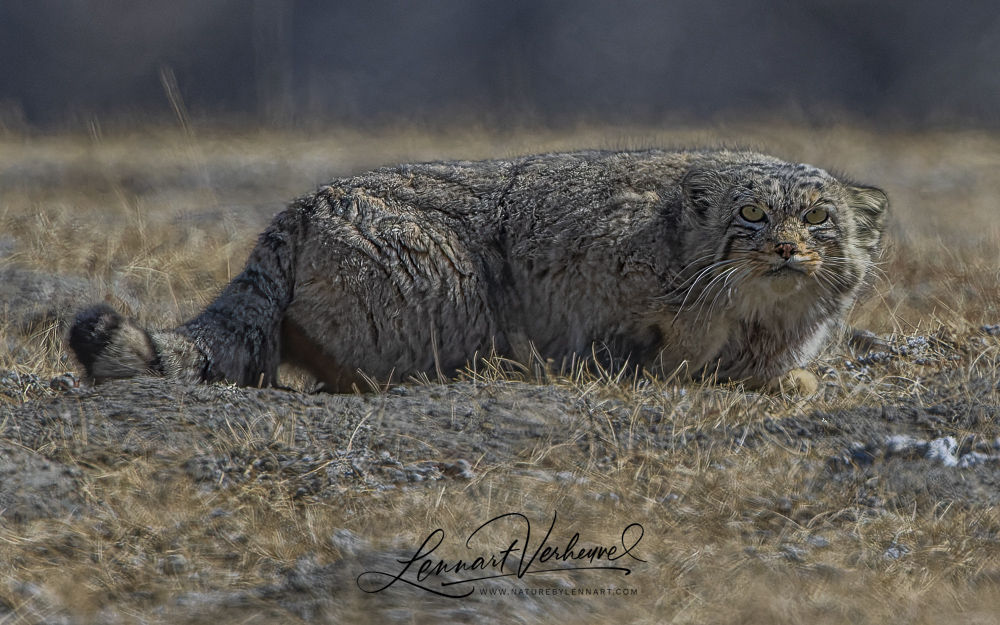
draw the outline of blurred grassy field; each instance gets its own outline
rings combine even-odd
[[[571,528],[610,535],[631,522],[642,522],[653,564],[637,576],[640,598],[626,603],[593,602],[574,618],[595,622],[859,623],[995,622],[1000,593],[1000,516],[995,506],[957,505],[887,492],[894,487],[857,480],[833,485],[817,501],[815,488],[831,450],[818,440],[803,450],[780,447],[630,451],[609,465],[560,449],[532,450],[465,483],[384,491],[349,491],[336,500],[299,501],[285,490],[254,484],[208,493],[182,480],[163,487],[162,461],[152,457],[86,467],[86,497],[97,505],[96,516],[0,524],[0,600],[13,607],[0,622],[41,622],[12,579],[41,586],[52,604],[85,622],[104,622],[111,605],[119,622],[196,622],[189,612],[177,612],[168,599],[182,593],[243,589],[267,582],[305,556],[333,563],[346,553],[327,538],[345,527],[379,547],[414,543],[429,526],[443,526],[451,537],[468,535],[470,518],[479,519],[485,497],[492,511],[531,510],[542,524],[556,508]],[[1000,349],[983,328],[1000,322],[1000,135],[969,131],[885,132],[857,127],[735,123],[700,127],[588,127],[559,131],[458,128],[443,132],[404,127],[367,131],[333,127],[307,131],[155,127],[46,135],[0,134],[0,270],[18,268],[85,282],[89,297],[110,302],[150,326],[171,327],[198,312],[239,269],[256,236],[285,202],[331,178],[399,162],[487,158],[584,148],[747,146],[793,161],[807,162],[887,190],[893,215],[871,288],[851,313],[850,324],[901,346],[914,337],[933,338],[920,359],[900,359],[859,374],[840,340],[813,366],[826,386],[820,397],[765,396],[652,382],[645,386],[596,374],[551,382],[580,396],[619,401],[635,413],[654,405],[683,429],[745,424],[906,401],[918,402],[934,380],[957,385],[978,377],[992,380],[993,395],[974,399],[996,406]],[[66,317],[55,314],[27,326],[8,308],[0,326],[0,368],[47,378],[73,368],[62,343]],[[219,607],[215,622],[298,622],[302,614],[230,615]],[[195,576],[164,576],[163,558],[184,553]],[[522,622],[557,621],[558,613],[526,607],[513,615]],[[880,505],[877,514],[861,514],[857,502],[865,496],[912,503]],[[992,423],[979,432],[964,425],[946,433],[976,441],[994,435]],[[344,619],[380,621],[369,607],[351,601]],[[550,478],[564,469],[585,481],[565,483]],[[897,544],[906,544],[906,558],[891,556]],[[935,378],[935,374],[958,368],[958,375]]]

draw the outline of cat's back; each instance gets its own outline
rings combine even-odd
[[[560,215],[573,210],[581,212],[629,198],[630,194],[659,193],[676,187],[691,163],[712,160],[721,162],[732,160],[729,152],[649,150],[633,151],[587,150],[571,152],[556,152],[510,158],[473,161],[459,160],[395,165],[332,181],[325,189],[332,189],[337,196],[378,198],[401,204],[400,208],[409,208],[458,217],[500,206],[508,210],[529,206],[535,214],[551,211]]]

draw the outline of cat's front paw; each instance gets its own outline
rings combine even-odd
[[[816,394],[819,389],[819,380],[817,376],[810,372],[804,369],[797,368],[791,370],[785,374],[771,379],[766,386],[767,391],[785,394],[806,397],[810,397]]]

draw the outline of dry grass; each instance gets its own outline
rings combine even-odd
[[[638,599],[589,601],[587,620],[690,623],[885,623],[994,622],[1000,592],[1000,516],[994,507],[952,505],[913,497],[913,505],[874,512],[864,497],[895,501],[890,485],[867,474],[817,493],[830,446],[698,446],[664,449],[629,434],[646,426],[643,409],[659,410],[677,438],[711,428],[751,426],[778,419],[923,397],[936,372],[958,369],[949,384],[980,376],[994,380],[992,397],[969,397],[995,405],[1000,356],[997,339],[978,334],[979,326],[1000,323],[1000,227],[994,200],[1000,196],[1000,136],[968,133],[880,133],[851,127],[797,128],[771,124],[700,128],[581,128],[570,132],[495,132],[463,128],[444,135],[406,128],[367,133],[337,127],[314,133],[149,129],[104,134],[0,137],[0,264],[94,280],[98,294],[151,326],[172,326],[200,309],[241,266],[253,238],[285,201],[328,178],[395,162],[500,156],[577,148],[740,144],[836,170],[887,189],[893,210],[888,243],[871,291],[852,313],[851,322],[903,345],[908,337],[932,337],[919,356],[847,369],[842,344],[832,347],[814,367],[829,384],[819,398],[744,393],[741,389],[688,386],[591,370],[549,380],[596,405],[593,415],[622,406],[632,413],[631,428],[605,428],[610,443],[627,450],[607,458],[589,456],[574,446],[538,446],[499,466],[480,467],[472,480],[447,480],[391,490],[346,487],[336,497],[297,499],[292,483],[250,481],[220,490],[193,483],[179,468],[184,459],[151,457],[83,465],[81,492],[93,511],[89,516],[0,524],[0,606],[0,623],[35,622],[66,612],[85,622],[196,622],[175,598],[272,584],[298,560],[332,564],[350,554],[333,537],[346,528],[378,549],[415,548],[437,526],[456,539],[440,555],[462,558],[461,540],[479,523],[505,511],[522,511],[543,527],[558,510],[560,534],[615,540],[630,522],[646,528],[641,551],[649,560],[623,585],[638,588]],[[0,348],[0,368],[51,377],[69,368],[57,322],[27,330],[6,318],[0,336],[18,338],[20,350]],[[288,611],[252,616],[252,607],[236,616],[204,609],[220,622],[296,621]],[[520,374],[487,364],[466,376],[486,386]],[[372,606],[354,597],[344,620],[376,619]],[[987,433],[961,427],[948,433],[980,441]],[[229,450],[258,444],[234,433]],[[187,560],[182,572],[169,569],[178,555]],[[38,595],[53,613],[38,614]]]

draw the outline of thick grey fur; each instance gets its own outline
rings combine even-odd
[[[331,392],[366,388],[365,377],[382,382],[405,380],[416,374],[452,373],[481,358],[494,354],[525,363],[541,356],[557,366],[595,357],[604,366],[636,366],[667,375],[678,369],[686,374],[762,384],[811,358],[857,297],[880,239],[887,201],[883,192],[839,180],[822,170],[747,151],[646,151],[550,153],[507,160],[400,165],[336,181],[292,202],[261,235],[244,269],[200,315],[172,331],[149,332],[105,306],[81,312],[70,334],[70,344],[91,379],[123,377],[151,372],[201,381],[224,381],[251,386],[276,384],[278,364],[285,361],[305,367]],[[751,224],[739,210],[749,204],[764,209],[766,220]],[[829,216],[821,225],[807,224],[805,213],[819,205]]]

